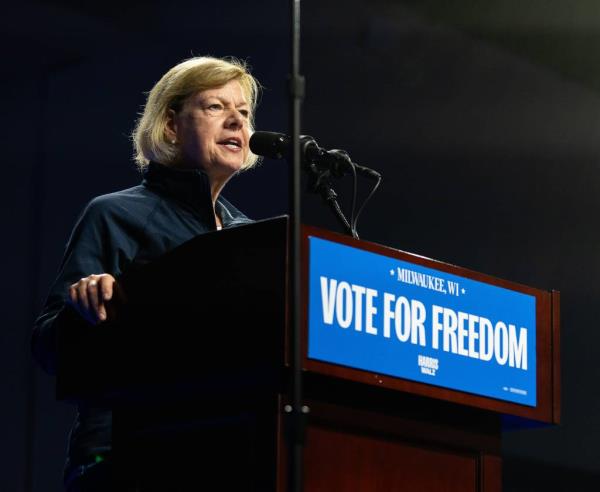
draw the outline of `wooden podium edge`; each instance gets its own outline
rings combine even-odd
[[[561,419],[561,388],[560,337],[560,291],[553,290],[551,293],[552,309],[552,365],[553,371],[552,376],[553,380],[552,384],[553,400],[553,424],[559,424]]]

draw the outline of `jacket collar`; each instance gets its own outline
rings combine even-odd
[[[194,211],[215,228],[209,178],[204,171],[197,169],[181,169],[163,165],[156,162],[150,162],[143,174],[143,184],[149,188],[180,203]],[[252,222],[222,197],[220,195],[215,206],[225,228],[239,223]]]
[[[167,166],[154,162],[150,162],[149,166],[144,171],[144,177],[143,184],[151,189],[169,197],[191,208],[197,212],[204,212],[212,210],[212,202],[208,177],[203,171],[182,169]]]

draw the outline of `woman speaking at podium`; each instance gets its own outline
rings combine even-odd
[[[80,216],[69,240],[59,273],[43,310],[35,324],[32,339],[32,348],[35,358],[47,372],[54,373],[56,366],[55,340],[56,332],[55,319],[67,303],[92,325],[98,325],[109,318],[105,304],[112,296],[115,279],[132,264],[149,262],[199,234],[251,221],[220,195],[231,176],[256,164],[257,157],[250,152],[249,144],[259,85],[242,61],[198,56],[172,67],[150,91],[143,113],[133,132],[136,162],[143,173],[143,181],[139,186],[94,198]],[[85,490],[116,490],[109,484],[112,415],[108,409],[80,407],[71,433],[65,475],[65,487],[70,492]]]

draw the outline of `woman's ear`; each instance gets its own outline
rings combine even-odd
[[[167,114],[167,118],[164,131],[166,140],[171,143],[177,143],[177,115],[173,109],[168,109]]]

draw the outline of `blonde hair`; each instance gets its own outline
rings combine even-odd
[[[250,74],[247,64],[235,58],[194,57],[184,61],[173,67],[157,82],[149,93],[144,109],[132,133],[132,138],[135,152],[134,159],[142,171],[152,160],[169,166],[177,159],[178,149],[167,141],[165,133],[169,109],[179,110],[187,98],[197,92],[222,86],[233,80],[238,81],[250,106],[250,132],[253,133],[253,119],[261,84]],[[258,161],[258,156],[250,152],[243,168],[248,169]]]

